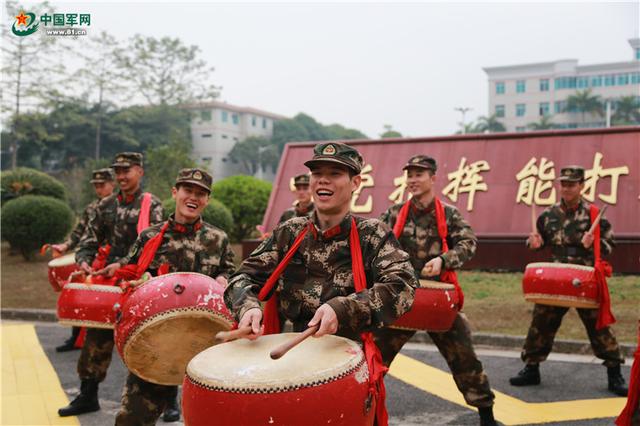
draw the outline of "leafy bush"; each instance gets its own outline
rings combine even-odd
[[[1,183],[0,187],[2,203],[27,195],[39,195],[52,197],[67,202],[67,194],[64,185],[56,179],[44,173],[34,169],[26,168],[18,168],[14,170],[2,172],[0,176]]]
[[[228,234],[230,233],[233,227],[233,218],[229,209],[219,201],[212,198],[210,198],[209,202],[202,213],[202,217],[204,221],[217,227],[223,230]],[[172,214],[175,212],[176,204],[174,199],[172,198],[163,201],[165,220]]]
[[[7,202],[2,208],[1,222],[3,239],[7,239],[13,248],[18,249],[27,260],[31,259],[36,251],[45,243],[52,243],[61,241],[71,229],[73,222],[73,213],[68,205],[62,201],[51,197],[43,196],[26,195]]]
[[[251,176],[239,175],[226,178],[214,184],[212,195],[230,209],[233,217],[234,223],[233,229],[230,234],[232,241],[240,241],[251,236],[255,229],[255,226],[261,223],[267,206],[271,190],[271,184]]]

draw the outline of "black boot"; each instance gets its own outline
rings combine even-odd
[[[88,379],[86,380],[82,380],[80,393],[69,405],[58,410],[58,415],[62,417],[71,416],[92,412],[100,410],[98,399],[98,382],[94,379]]]
[[[539,364],[527,364],[517,375],[509,379],[511,385],[516,386],[521,386],[536,385],[540,384],[541,379],[539,369]]]
[[[56,352],[64,352],[71,351],[76,349],[80,349],[75,347],[75,342],[78,336],[80,331],[80,327],[73,327],[72,330],[72,335],[62,345],[58,346],[55,348]]]
[[[620,365],[615,366],[607,368],[608,380],[608,389],[613,393],[619,396],[626,397],[628,393],[628,388],[622,375]]]
[[[177,386],[176,388],[176,392],[171,394],[167,399],[167,404],[164,411],[162,418],[164,422],[176,422],[180,420],[180,409],[177,397]]]
[[[481,407],[478,409],[480,418],[480,425],[483,426],[497,426],[497,424],[494,418],[493,412],[493,408],[494,407],[491,406],[487,407]]]

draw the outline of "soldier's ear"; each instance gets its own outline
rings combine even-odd
[[[362,176],[360,175],[356,175],[351,179],[352,191],[350,192],[353,192],[357,190],[360,186],[362,181]]]
[[[175,201],[177,195],[177,191],[178,191],[176,187],[172,187],[172,197]]]

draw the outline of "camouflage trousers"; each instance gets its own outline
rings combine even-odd
[[[535,304],[533,312],[533,317],[520,358],[527,364],[536,364],[545,360],[551,351],[556,333],[560,326],[563,318],[570,308]],[[595,356],[603,360],[603,366],[614,367],[624,362],[615,336],[610,328],[606,327],[600,330],[596,330],[598,310],[577,308],[578,314],[587,332]]]
[[[87,328],[85,339],[77,366],[78,375],[81,380],[92,379],[101,382],[105,379],[108,368],[111,362],[114,344],[114,331],[106,329]]]
[[[487,375],[483,372],[483,367],[476,355],[472,345],[470,328],[464,314],[459,312],[450,330],[443,332],[428,332],[431,338],[446,361],[452,373],[456,385],[468,404],[475,407],[492,407],[495,396],[491,390]],[[381,352],[384,364],[389,366],[404,344],[414,335],[416,331],[387,328],[374,331],[374,338]]]
[[[121,400],[121,407],[116,416],[115,426],[153,426],[159,418],[167,406],[167,402],[177,397],[178,387],[161,385],[148,382],[129,372]]]

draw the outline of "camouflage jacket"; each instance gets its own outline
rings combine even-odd
[[[78,245],[85,233],[88,225],[92,219],[96,216],[96,212],[100,199],[97,199],[88,204],[78,222],[73,230],[67,239],[64,243],[68,245],[68,251],[73,250]]]
[[[280,223],[284,222],[294,217],[311,217],[313,213],[315,207],[313,203],[309,203],[311,204],[304,210],[300,209],[297,205],[288,209],[284,211],[279,220],[279,224]]]
[[[111,263],[120,259],[126,255],[137,238],[137,226],[143,192],[139,189],[135,194],[125,199],[121,193],[111,195],[101,200],[96,210],[95,218],[90,221],[85,234],[80,242],[76,258],[77,263],[87,262],[91,264],[100,246],[108,244],[112,247],[107,262]],[[150,225],[163,222],[163,209],[160,201],[153,195],[150,210]]]
[[[283,258],[298,235],[311,220],[313,225],[282,275],[279,286],[279,313],[293,323],[295,331],[305,329],[317,309],[327,302],[337,314],[339,325],[338,334],[357,339],[357,332],[368,330],[388,325],[411,308],[417,281],[406,252],[401,250],[397,241],[388,227],[376,219],[367,219],[356,217],[367,284],[367,291],[355,295],[349,239],[352,215],[347,215],[339,225],[324,232],[320,231],[314,213],[313,218],[295,218],[279,225],[273,232],[243,263],[237,272],[233,275],[225,292],[225,303],[239,320],[249,308],[261,307],[257,297],[258,292]]]
[[[447,253],[442,254],[442,241],[438,233],[435,212],[435,201],[425,208],[417,205],[416,200],[410,200],[411,206],[403,231],[399,238],[402,248],[408,252],[415,271],[419,274],[426,263],[433,258],[441,256],[443,260],[443,267],[451,269],[457,269],[474,256],[478,240],[470,226],[454,206],[443,203],[448,231],[447,244],[449,249]],[[398,204],[390,207],[386,212],[381,215],[380,219],[392,228],[395,224],[400,210],[404,204]]]
[[[552,252],[552,258],[554,262],[578,264],[592,266],[594,262],[593,246],[587,249],[582,245],[581,240],[584,234],[591,227],[590,210],[590,205],[582,199],[576,209],[566,209],[563,201],[549,207],[538,217],[536,227],[543,240],[543,247],[550,247]],[[611,225],[603,215],[600,222],[601,244],[601,257],[610,254],[615,246],[613,234]]]
[[[233,256],[227,235],[224,231],[199,219],[196,223],[189,225],[184,225],[176,222],[172,214],[168,220],[169,225],[154,258],[148,269],[154,276],[161,264],[169,264],[169,272],[198,272],[214,278],[222,275],[226,278],[236,269],[233,260]],[[122,265],[136,263],[146,243],[159,233],[164,223],[151,226],[142,232],[132,247],[128,255],[119,261]]]

